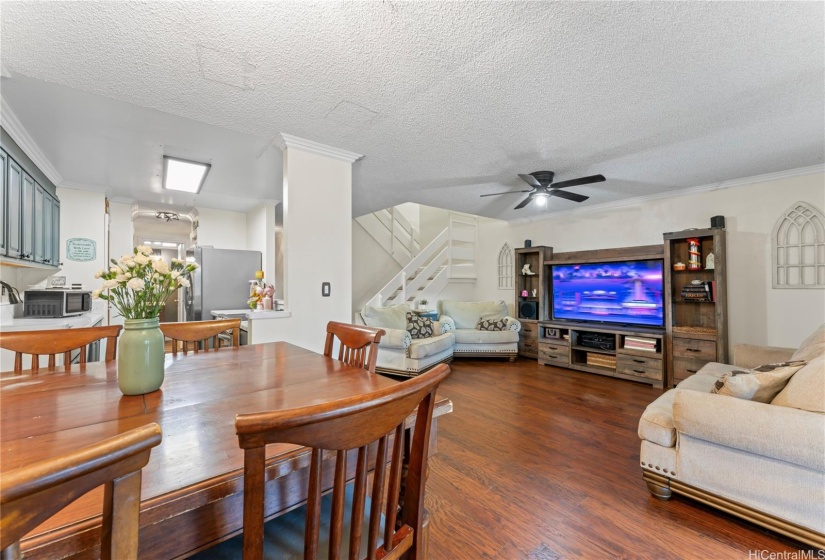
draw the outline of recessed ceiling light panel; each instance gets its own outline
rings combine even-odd
[[[201,190],[207,174],[211,167],[210,164],[202,163],[164,156],[164,164],[163,187],[165,189],[197,194]]]

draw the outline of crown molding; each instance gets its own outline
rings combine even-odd
[[[103,194],[108,194],[112,190],[108,187],[100,185],[89,184],[70,181],[64,181],[56,186],[67,189],[102,193]]]
[[[737,179],[671,191],[662,192],[608,203],[556,212],[544,213],[531,217],[508,220],[509,223],[514,225],[553,219],[563,215],[586,213],[624,208],[655,200],[688,196],[700,193],[713,191],[779,180],[793,177],[825,172],[825,163],[809,166]]]
[[[331,146],[283,133],[280,133],[273,141],[282,151],[288,148],[296,149],[352,163],[365,157],[364,155],[355,153]]]
[[[35,141],[26,130],[4,98],[0,98],[0,122],[5,130],[23,151],[55,186],[62,186],[64,181],[61,175],[48,159]]]

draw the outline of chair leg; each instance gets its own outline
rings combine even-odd
[[[428,560],[429,527],[429,523],[430,519],[428,510],[424,509],[423,516],[421,539],[419,541],[417,551],[417,558],[420,560]]]

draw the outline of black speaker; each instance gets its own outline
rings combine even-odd
[[[518,312],[521,319],[537,319],[537,309],[538,303],[534,301],[519,302],[519,308]]]
[[[724,229],[725,227],[725,217],[723,216],[715,216],[711,217],[711,228],[719,228]]]
[[[526,239],[524,242],[524,246],[525,248],[529,248],[532,246],[532,242],[530,239]]]

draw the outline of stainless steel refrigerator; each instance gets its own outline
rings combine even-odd
[[[187,258],[193,258],[200,267],[190,275],[191,286],[184,291],[185,321],[212,320],[211,310],[247,309],[249,296],[249,281],[255,279],[255,273],[261,269],[262,259],[261,252],[257,251],[219,249],[195,246],[186,251]]]

